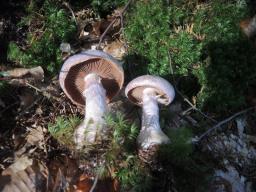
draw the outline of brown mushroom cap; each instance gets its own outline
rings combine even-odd
[[[126,86],[125,93],[128,99],[133,103],[137,105],[141,106],[142,102],[143,90],[146,88],[151,88],[155,89],[156,95],[159,95],[161,99],[165,99],[166,101],[166,105],[170,104],[173,100],[175,96],[175,94],[173,86],[166,80],[160,77],[156,76],[148,75],[143,75],[145,76],[136,77],[138,78],[134,79]]]
[[[85,100],[82,94],[85,88],[84,77],[90,73],[95,73],[101,77],[101,82],[103,86],[106,91],[107,101],[108,102],[117,94],[122,87],[124,80],[124,75],[121,63],[108,54],[104,52],[97,50],[88,50],[90,51],[85,51],[70,57],[65,61],[62,67],[60,72],[59,79],[60,85],[62,89],[72,102],[80,106],[85,105]]]

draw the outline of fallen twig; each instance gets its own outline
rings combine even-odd
[[[181,92],[176,88],[177,93],[182,97],[183,97],[184,101],[188,103],[191,107],[191,108],[201,114],[201,115],[215,123],[216,123],[218,122],[214,119],[210,117],[197,108],[184,96],[183,96]]]
[[[186,102],[190,105],[192,109],[200,113],[201,115],[215,123],[217,122],[216,120],[210,117],[194,106],[182,93],[178,90],[176,85],[176,81],[174,77],[173,69],[171,59],[170,51],[168,51],[168,56],[170,68],[170,71],[173,79],[174,85],[176,91],[184,100]],[[191,110],[190,108],[189,110]]]
[[[72,15],[74,21],[75,21],[77,27],[78,25],[78,24],[74,13],[68,2],[63,2],[63,6],[64,5],[68,8]]]
[[[59,99],[51,94],[44,89],[46,88],[40,89],[37,87],[31,84],[26,82],[26,85],[31,88],[32,88],[43,95],[45,97],[48,99],[52,99],[51,98],[57,101],[59,100]]]
[[[100,37],[100,39],[98,44],[96,48],[99,49],[102,42],[105,36],[109,30],[117,20],[118,19],[120,19],[122,23],[123,17],[123,15],[126,11],[128,7],[132,0],[129,0],[122,11],[118,14],[120,15],[116,17],[108,26]]]
[[[197,142],[201,141],[203,138],[213,131],[218,129],[219,128],[223,125],[227,123],[236,117],[245,113],[256,108],[256,106],[252,107],[251,107],[236,113],[228,118],[218,123],[214,126],[209,129],[204,133],[197,139]]]
[[[90,190],[89,192],[93,192],[96,186],[98,181],[99,176],[98,173],[94,181],[93,185]]]
[[[27,82],[26,81],[26,85],[29,86],[29,87],[34,89],[38,92],[42,93],[43,91],[42,90]]]

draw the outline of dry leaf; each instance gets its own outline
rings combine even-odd
[[[12,170],[12,172],[16,173],[16,172],[24,170],[29,166],[31,166],[33,164],[33,160],[28,158],[27,156],[23,156],[21,157],[16,160],[15,161],[15,162],[8,168]]]
[[[35,145],[42,149],[43,149],[44,141],[44,135],[43,128],[40,126],[39,126],[35,129],[31,129],[28,134],[26,138],[27,142],[32,145]]]
[[[57,158],[49,162],[49,167],[48,165],[49,171],[49,181],[48,179],[49,187],[49,191],[60,191],[60,189],[64,189],[67,191],[71,188],[72,184],[76,179],[78,175],[78,167],[77,163],[75,159],[68,158],[67,156],[63,156],[63,158]]]
[[[126,51],[124,43],[119,40],[115,40],[117,41],[114,41],[110,43],[105,45],[103,49],[103,51],[104,51],[110,54],[114,57],[118,59],[122,59],[122,58],[126,52],[125,49]]]
[[[36,82],[40,82],[44,80],[44,72],[42,68],[43,67],[38,66],[30,69],[22,68],[18,68],[8,71],[6,71],[7,75],[8,78],[12,78],[11,79],[9,82],[10,84],[18,86],[24,86],[27,84],[25,83]]]
[[[39,67],[30,68],[32,69],[20,68],[16,68],[12,70],[7,71],[7,75],[8,73],[9,77],[16,78],[21,78],[25,76],[29,76],[34,78],[36,80],[43,80],[44,76],[44,72],[42,68],[43,67],[37,66]]]
[[[116,19],[116,21],[115,22],[112,27],[108,30],[107,34],[111,36],[119,31],[121,26],[120,21],[120,20],[113,16],[108,16],[107,19],[102,19],[93,23],[92,26],[93,29],[92,30],[91,34],[96,36],[98,37],[105,32],[105,31],[109,26],[113,20]]]
[[[19,96],[18,94],[20,101],[20,106],[23,110],[24,109],[28,107],[34,103],[36,99],[36,97],[32,91],[28,89],[25,89]]]
[[[103,180],[98,180],[95,189],[92,191],[97,192],[116,192],[120,191],[119,182],[115,179],[107,178]],[[76,189],[75,192],[90,192],[91,189],[94,183],[94,180],[90,177],[84,174],[80,176],[79,180],[76,185]]]
[[[34,162],[32,166],[33,161],[27,158],[27,157],[23,157],[13,164],[17,164],[15,166],[11,166],[2,172],[1,176],[0,177],[0,191],[5,192],[36,192],[34,191],[40,192],[44,192],[48,189],[46,189],[47,177],[48,173],[46,168],[41,164]],[[20,165],[22,167],[16,167]]]

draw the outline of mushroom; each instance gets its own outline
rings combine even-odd
[[[78,149],[79,149],[86,143],[93,144],[99,136],[101,138],[106,132],[104,117],[107,111],[107,104],[119,91],[122,87],[124,79],[124,74],[120,62],[119,62],[107,53],[97,50],[89,50],[69,57],[63,64],[59,77],[60,86],[69,99],[75,104],[81,107],[85,107],[85,118],[75,131],[74,139]]]
[[[240,24],[240,28],[241,28],[243,33],[249,38],[251,38],[255,37],[256,33],[256,15],[251,18],[246,19],[241,21]]]
[[[139,106],[142,106],[142,123],[141,130],[138,137],[137,141],[139,146],[142,150],[146,150],[154,146],[159,146],[157,145],[169,143],[169,139],[163,132],[160,127],[159,122],[159,112],[158,103],[165,105],[169,105],[173,101],[175,94],[173,86],[164,79],[157,76],[145,75],[136,78],[130,82],[127,86],[125,90],[125,94],[128,99],[133,103]]]

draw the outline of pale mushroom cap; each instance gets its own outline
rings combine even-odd
[[[119,91],[122,88],[124,80],[124,74],[121,63],[110,55],[104,52],[97,50],[89,50],[77,54],[70,57],[65,61],[62,67],[59,75],[59,79],[60,85],[62,89],[67,96],[71,101],[79,106],[85,106],[85,100],[82,94],[85,88],[85,84],[84,77],[90,73],[95,73],[101,77],[101,83],[106,91],[107,101],[108,103]]]
[[[166,80],[160,77],[151,75],[143,75],[145,76],[141,76],[134,79],[127,85],[125,90],[125,94],[130,101],[135,104],[141,106],[142,102],[143,90],[146,88],[151,88],[155,89],[156,95],[161,97],[159,98],[162,99],[166,101],[167,102],[163,102],[167,105],[170,104],[173,100],[175,96],[175,92],[173,86]]]

